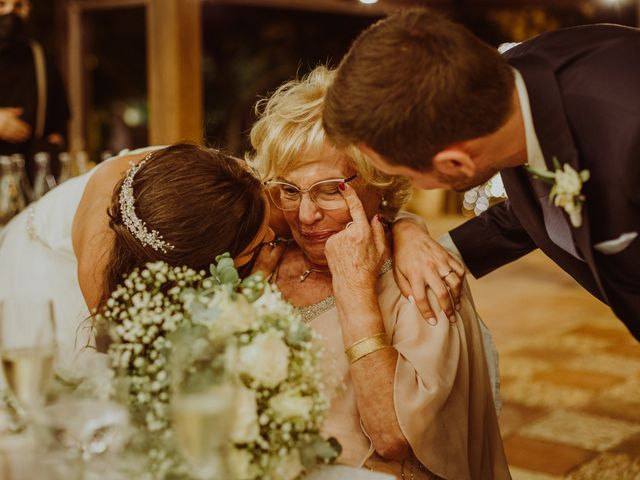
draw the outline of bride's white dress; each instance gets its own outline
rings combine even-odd
[[[68,368],[91,341],[89,311],[80,290],[77,274],[77,260],[72,246],[71,229],[74,217],[87,184],[97,166],[85,174],[72,178],[49,192],[10,221],[0,234],[0,298],[25,297],[35,299],[51,299],[54,305],[58,351],[57,362],[59,366]],[[130,152],[123,152],[119,154],[139,153],[159,147],[150,147]]]

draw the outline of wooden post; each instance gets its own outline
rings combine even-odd
[[[202,53],[201,22],[201,0],[152,0],[147,7],[147,31],[149,106],[149,130],[150,144],[157,145],[186,140],[198,142],[202,142],[203,124],[203,96],[201,59]]]
[[[71,112],[72,112],[69,131],[69,150],[76,152],[84,150],[85,146],[84,84],[83,79],[84,73],[82,63],[83,53],[82,30],[82,11],[78,4],[74,2],[69,2],[67,9],[67,24],[68,28],[67,45],[67,73],[66,77],[69,95],[69,103]]]

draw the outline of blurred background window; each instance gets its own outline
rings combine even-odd
[[[98,163],[110,153],[155,143],[166,143],[190,137],[241,155],[249,148],[248,133],[255,118],[253,107],[258,99],[266,96],[285,80],[303,75],[320,63],[336,66],[359,32],[392,9],[422,4],[440,10],[466,25],[479,36],[497,48],[510,42],[518,42],[549,30],[590,23],[610,22],[637,26],[640,0],[384,0],[363,2],[353,0],[33,0],[32,34],[58,62],[67,82],[72,109],[71,150],[87,150],[91,160]],[[187,45],[196,52],[181,51],[169,57],[152,50],[160,62],[167,57],[175,70],[189,68],[186,79],[201,74],[203,91],[194,93],[197,104],[186,105],[185,92],[171,92],[161,83],[154,99],[166,100],[161,110],[150,108],[150,86],[160,75],[158,70],[150,71],[149,39],[191,27],[190,18],[200,19],[201,40]],[[470,194],[466,199],[454,193],[444,194],[425,202],[440,211],[477,213],[475,199],[482,199],[485,191],[500,194],[487,197],[487,205],[504,197],[498,181],[483,190]],[[189,118],[196,119],[194,134],[176,133],[175,138],[168,138],[166,132],[154,135],[153,124],[174,115],[174,130]],[[194,16],[176,20],[171,15],[155,16],[156,30],[150,27],[150,9],[164,13],[192,9]],[[189,53],[198,58],[182,61],[180,55]]]

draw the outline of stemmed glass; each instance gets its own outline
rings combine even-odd
[[[128,415],[126,408],[118,403],[108,400],[103,400],[84,398],[69,398],[57,402],[45,408],[46,417],[45,424],[61,446],[77,453],[86,464],[94,456],[102,454],[109,450],[116,452],[123,448],[129,436]]]
[[[81,479],[93,478],[99,469],[101,479],[116,479],[124,478],[119,470],[122,463],[121,453],[125,447],[131,432],[126,408],[121,404],[107,399],[77,398],[70,397],[61,399],[45,408],[43,425],[48,433],[56,451],[77,464]]]
[[[52,301],[25,297],[21,298],[12,297],[0,301],[0,357],[5,380],[18,403],[31,418],[37,415],[44,402],[47,389],[53,374],[53,368],[56,350],[55,316]]]
[[[226,369],[222,358],[213,358],[217,355],[225,356],[219,350],[210,358],[199,358],[196,366],[184,366],[181,372],[174,370],[177,379],[174,383],[171,404],[172,418],[178,447],[189,469],[189,474],[200,480],[219,480],[231,478],[228,462],[228,449],[231,443],[230,439],[232,426],[235,419],[237,386],[233,375]]]

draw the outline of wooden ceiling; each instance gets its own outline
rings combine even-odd
[[[380,0],[376,3],[371,5],[362,4],[357,0],[205,0],[211,3],[239,6],[243,5],[302,10],[369,15],[382,15],[394,10],[405,7],[426,6],[440,9],[486,7],[512,7],[537,6],[577,6],[585,4],[601,3],[605,0]]]

